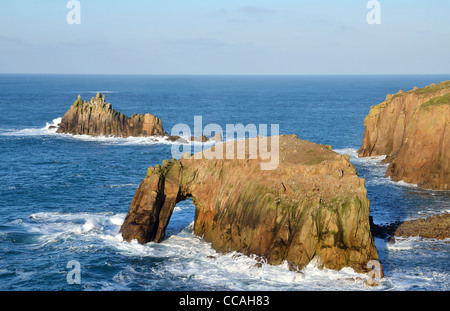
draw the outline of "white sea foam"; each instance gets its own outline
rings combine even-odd
[[[413,248],[415,243],[417,242],[419,238],[413,237],[409,238],[395,237],[395,243],[389,243],[385,246],[391,251],[399,251],[410,250]]]
[[[61,118],[54,118],[51,123],[47,122],[45,126],[41,128],[29,128],[17,130],[15,129],[3,129],[1,134],[0,135],[5,136],[34,136],[51,135],[56,134],[57,128],[56,128],[61,121]],[[55,128],[50,128],[53,127]]]
[[[237,252],[222,254],[217,252],[203,239],[193,234],[193,222],[175,233],[166,237],[161,243],[140,244],[136,241],[126,242],[118,232],[125,217],[124,213],[117,214],[112,212],[96,213],[85,212],[81,213],[43,212],[31,214],[29,218],[17,223],[30,231],[41,235],[39,247],[68,247],[70,252],[89,252],[101,248],[112,249],[114,253],[134,260],[123,260],[124,266],[109,280],[100,280],[86,285],[87,290],[90,286],[107,290],[127,290],[138,282],[143,289],[154,290],[156,285],[150,280],[147,284],[146,279],[153,280],[157,279],[169,288],[177,288],[179,282],[199,284],[205,288],[214,288],[226,290],[355,290],[398,290],[407,289],[416,284],[425,283],[429,279],[446,279],[447,275],[435,276],[427,272],[422,275],[410,277],[402,270],[392,272],[379,282],[377,287],[369,287],[363,283],[369,276],[356,272],[350,268],[345,268],[339,271],[317,268],[313,262],[300,271],[291,271],[286,262],[276,266],[270,265],[263,259],[253,256],[247,256]],[[397,238],[395,244],[389,244],[381,239],[375,239],[376,247],[383,256],[400,256],[410,258],[411,252],[422,251],[416,248],[420,240],[416,238]],[[193,204],[189,201],[183,201],[175,207],[171,222],[175,224],[185,223],[190,212],[193,220]],[[140,261],[157,262],[157,268],[141,268],[137,271],[134,264],[135,260]]]
[[[358,157],[358,154],[357,149],[351,148],[344,148],[342,149],[334,149],[335,152],[341,154],[348,154],[350,157],[352,161],[356,161],[364,164],[376,164],[387,165],[380,162],[385,159],[385,155],[380,156],[362,157]]]
[[[408,183],[402,180],[398,181],[394,181],[389,177],[385,177],[386,170],[389,165],[388,163],[382,163],[386,156],[379,156],[365,157],[359,158],[358,156],[357,149],[351,148],[335,149],[334,151],[340,154],[348,154],[350,157],[350,161],[356,164],[366,167],[371,171],[373,176],[368,180],[365,181],[374,185],[385,184],[389,184],[402,187],[413,188],[418,188],[418,184]]]
[[[88,93],[96,94],[99,93],[104,94],[108,94],[119,93],[116,91],[111,91],[106,90],[102,91],[88,91]]]
[[[74,135],[66,133],[57,133],[57,128],[62,118],[54,118],[51,123],[47,122],[45,126],[41,128],[10,129],[1,129],[0,134],[2,136],[52,136],[90,142],[95,142],[107,145],[129,145],[146,146],[158,144],[175,145],[180,145],[182,143],[169,141],[167,137],[159,136],[137,137],[126,137],[102,136],[80,135]],[[199,146],[203,146],[204,149],[212,146],[217,142],[209,141],[204,143],[200,142],[190,141],[190,137],[180,137],[185,139],[191,147]]]
[[[109,136],[111,137],[103,136],[77,135],[66,134],[58,134],[66,138],[71,139],[89,142],[95,142],[100,143],[106,145],[138,145],[145,146],[157,144],[174,144],[174,142],[169,141],[164,137],[126,137],[128,138],[117,137]]]
[[[100,280],[91,286],[105,290],[129,290],[131,284],[138,282],[146,289],[151,290],[155,288],[154,282],[145,283],[146,279],[157,279],[170,289],[179,285],[171,282],[191,282],[207,287],[228,290],[379,290],[406,289],[418,283],[425,282],[431,278],[445,279],[448,275],[436,276],[429,273],[409,278],[403,270],[392,272],[379,282],[380,286],[370,287],[363,283],[368,277],[349,268],[345,268],[339,271],[317,268],[313,262],[300,271],[291,271],[286,262],[278,266],[269,265],[264,260],[254,256],[247,256],[237,252],[222,254],[215,251],[210,244],[193,234],[193,222],[180,231],[167,237],[160,243],[151,242],[143,245],[136,241],[126,242],[118,232],[125,217],[125,213],[77,213],[44,212],[33,214],[17,224],[23,226],[29,231],[41,234],[41,247],[51,244],[53,246],[68,247],[71,252],[87,252],[100,248],[113,249],[115,254],[134,259],[128,263],[110,280]],[[395,244],[389,244],[381,239],[375,239],[377,248],[381,254],[388,253],[392,256],[412,257],[411,252],[419,251],[416,245],[423,242],[416,238],[397,238]],[[176,206],[172,218],[173,223],[183,220],[193,207],[191,202],[184,202]],[[157,269],[153,268],[135,270],[133,260],[156,260],[158,264]]]
[[[158,270],[134,273],[132,265],[127,266],[114,277],[112,281],[102,283],[101,287],[106,290],[119,289],[127,289],[130,283],[138,279],[145,278],[145,273],[149,273],[148,277],[155,277],[155,274],[160,274],[162,280],[172,279],[191,280],[209,287],[237,290],[326,290],[373,290],[362,283],[368,276],[357,273],[350,268],[346,268],[339,271],[318,268],[312,263],[300,271],[291,271],[286,262],[278,266],[270,265],[256,256],[247,256],[237,252],[232,252],[225,254],[218,253],[206,242],[200,237],[193,235],[193,222],[181,231],[164,239],[162,243],[149,243],[142,245],[134,241],[126,243],[118,232],[126,214],[104,213],[74,213],[44,212],[33,214],[22,224],[28,231],[41,234],[39,248],[48,245],[65,245],[68,240],[71,252],[85,252],[95,248],[107,247],[115,249],[117,253],[127,257],[165,259],[158,266]],[[180,217],[188,207],[188,204],[176,207],[172,218]],[[152,289],[152,285],[148,284],[148,289]]]
[[[408,183],[402,180],[398,181],[395,181],[390,178],[392,177],[387,177],[386,179],[392,183],[392,184],[404,187],[411,188],[418,188],[418,184]]]
[[[41,234],[41,240],[48,243],[58,242],[75,235],[79,235],[92,234],[98,237],[105,236],[115,236],[118,232],[117,226],[123,222],[125,214],[103,213],[96,214],[92,213],[77,213],[43,212],[30,215],[30,221],[23,223],[24,227],[28,229],[31,232]]]
[[[105,185],[101,187],[104,188],[117,188],[132,187],[136,187],[139,185],[137,184],[114,184],[112,185]]]

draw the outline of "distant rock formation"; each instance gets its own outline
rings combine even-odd
[[[135,136],[133,137],[161,136],[165,135],[163,130],[162,121],[154,115],[148,114],[143,115],[139,114],[134,114],[131,118],[113,109],[110,103],[105,103],[105,96],[99,93],[88,102],[82,100],[80,95],[63,117],[56,133],[67,133],[75,135],[107,136],[126,137]]]
[[[406,237],[418,237],[443,240],[443,239],[450,238],[450,213],[445,213],[441,215],[428,216],[429,218],[412,220],[401,222],[401,221],[392,223],[385,225],[377,225],[372,223],[372,232],[375,237],[384,238],[388,238],[389,236]]]
[[[373,107],[364,121],[365,130],[361,147],[358,152],[360,157],[365,157],[383,155],[387,156],[385,162],[390,163],[385,176],[397,181],[402,180],[409,183],[417,184],[421,187],[431,189],[449,190],[450,185],[450,81],[430,85],[422,89],[416,88],[407,92],[400,91],[394,95],[388,95],[385,102]]]
[[[349,156],[335,153],[326,146],[299,139],[295,135],[289,136],[280,135],[279,140],[279,166],[273,170],[260,170],[260,163],[264,159],[250,157],[248,147],[244,159],[206,159],[200,155],[184,155],[181,160],[164,160],[161,165],[150,167],[134,196],[128,213],[120,231],[126,241],[136,240],[140,243],[161,242],[175,205],[179,202],[191,197],[196,208],[194,226],[194,233],[210,243],[219,252],[238,251],[248,255],[254,254],[265,258],[269,264],[277,265],[287,261],[292,268],[303,268],[313,260],[318,266],[338,270],[344,267],[351,267],[358,271],[366,271],[368,261],[379,259],[370,229],[369,216],[369,202],[363,180],[357,176],[355,167],[349,162]],[[225,151],[237,145],[234,140],[214,146],[209,150],[223,150],[225,158]],[[257,143],[259,137],[245,140],[247,146],[251,143]],[[273,147],[269,138],[268,149]]]
[[[431,216],[425,219],[421,219],[406,221],[402,223],[398,226],[394,232],[394,236],[405,237],[418,237],[439,239],[442,240],[450,237],[450,213],[444,213],[446,214]]]
[[[209,138],[204,135],[197,137],[192,136],[190,139],[191,141],[196,142],[202,142],[200,143],[208,142],[209,140]]]

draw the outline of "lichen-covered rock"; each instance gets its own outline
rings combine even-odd
[[[244,159],[208,159],[198,154],[184,156],[181,160],[164,160],[162,165],[149,168],[131,203],[129,212],[121,228],[122,237],[127,241],[136,240],[140,243],[159,242],[163,239],[165,230],[176,203],[191,197],[196,208],[194,226],[194,233],[211,243],[212,247],[220,252],[238,251],[248,255],[253,254],[263,257],[271,264],[280,264],[286,260],[292,268],[303,268],[313,260],[320,266],[338,270],[344,267],[351,267],[358,271],[366,271],[369,260],[377,260],[378,256],[370,230],[369,215],[369,202],[363,179],[359,178],[348,157],[331,151],[328,147],[299,139],[295,136],[283,136],[279,137],[279,166],[272,170],[261,170],[260,163],[264,159],[251,157],[247,147]],[[222,148],[223,154],[232,146],[236,147],[237,143],[230,141],[211,148]],[[261,138],[246,139],[246,146]],[[269,150],[273,146],[269,138]]]
[[[358,152],[360,157],[386,155],[389,165],[386,175],[396,181],[402,180],[409,183],[417,184],[423,188],[447,190],[450,188],[450,159],[449,155],[450,145],[450,81],[425,87],[420,89],[416,88],[407,92],[401,92],[392,96],[388,96],[386,101],[372,108],[369,114],[364,121],[365,130],[361,147]]]
[[[105,103],[105,97],[98,93],[95,98],[92,98],[90,102],[83,101],[80,95],[63,117],[57,131],[59,133],[67,133],[75,135],[108,136],[125,137],[160,136],[164,135],[162,121],[154,115],[148,114],[143,115],[139,114],[135,114],[131,118],[113,109],[110,103]]]

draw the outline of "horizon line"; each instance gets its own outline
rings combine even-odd
[[[319,73],[285,74],[254,74],[250,73],[246,74],[233,73],[209,74],[194,74],[185,73],[187,74],[173,73],[10,73],[6,72],[4,73],[0,72],[0,75],[78,75],[107,76],[409,76],[442,75],[450,75],[450,73]]]

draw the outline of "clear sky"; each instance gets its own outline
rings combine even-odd
[[[450,73],[450,0],[381,0],[381,25],[369,25],[365,19],[369,11],[366,7],[368,0],[152,0],[81,0],[81,25],[69,25],[66,20],[68,0],[0,0],[0,73],[173,74],[427,74]]]

